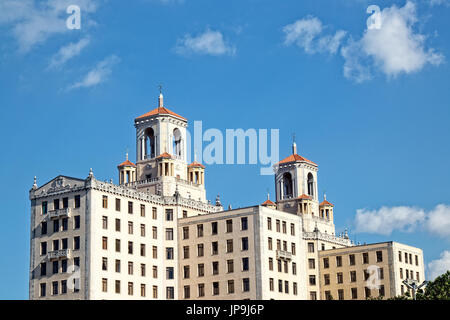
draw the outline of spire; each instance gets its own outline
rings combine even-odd
[[[159,93],[158,104],[158,108],[162,108],[163,106],[163,99],[162,90],[162,86],[160,83],[159,87],[160,95]]]
[[[126,159],[128,162],[128,151],[126,154]]]
[[[324,193],[324,201],[326,201],[326,193]]]
[[[32,189],[33,187],[33,189],[37,189],[37,179],[35,175],[34,177],[34,181]]]
[[[293,139],[292,150],[293,154],[297,154],[297,146],[295,140],[295,132],[293,135]]]

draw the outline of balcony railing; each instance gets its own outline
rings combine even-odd
[[[276,253],[276,255],[277,259],[286,260],[291,260],[292,258],[292,254],[290,252],[281,250],[277,250]]]
[[[71,258],[71,250],[69,249],[64,249],[60,250],[56,250],[48,252],[48,259],[51,260],[56,260],[62,258],[67,258],[67,259]]]
[[[71,212],[70,208],[61,208],[63,209],[59,209],[53,210],[48,212],[50,218],[52,219],[56,219],[62,217],[69,217],[71,216]]]

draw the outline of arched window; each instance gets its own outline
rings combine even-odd
[[[155,143],[154,130],[151,128],[147,128],[145,131],[145,158],[147,159],[156,157],[155,156]]]
[[[292,177],[291,173],[288,172],[283,174],[283,192],[284,198],[292,198],[293,194],[293,186]]]
[[[175,128],[173,132],[173,151],[174,155],[178,157],[182,157],[182,153],[181,142],[182,142],[181,133],[179,129],[177,128]]]
[[[310,173],[308,173],[308,178],[307,182],[308,188],[308,195],[311,195],[309,196],[314,197],[314,178],[312,174]]]

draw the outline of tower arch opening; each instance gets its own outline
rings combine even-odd
[[[147,128],[145,131],[145,150],[144,157],[145,159],[154,158],[155,156],[155,137],[153,128]]]
[[[181,148],[182,140],[181,131],[177,128],[176,127],[173,131],[173,152],[175,156],[181,158],[182,156],[182,146]]]
[[[283,174],[283,192],[284,198],[292,198],[293,196],[293,182],[291,173],[287,172]]]
[[[308,173],[307,178],[307,183],[308,195],[314,198],[314,175],[313,177],[312,173]]]

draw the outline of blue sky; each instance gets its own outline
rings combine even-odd
[[[0,137],[2,153],[0,169],[2,203],[0,285],[0,299],[26,299],[28,286],[30,209],[28,192],[36,175],[40,185],[60,174],[84,178],[92,167],[98,179],[117,179],[116,165],[123,161],[127,148],[134,161],[135,143],[134,118],[156,107],[159,83],[163,83],[166,106],[190,120],[203,120],[203,129],[252,128],[280,129],[280,158],[291,153],[291,136],[295,131],[299,154],[319,164],[319,192],[335,205],[335,222],[338,233],[349,227],[351,239],[362,242],[394,240],[423,248],[429,274],[435,274],[450,267],[450,172],[449,168],[450,108],[449,72],[450,42],[450,2],[442,0],[389,1],[338,0],[334,1],[204,0],[150,0],[116,1],[110,0],[32,1],[0,0]],[[223,205],[236,207],[264,202],[268,188],[274,199],[273,176],[260,176],[260,165],[209,165],[206,170],[207,195],[211,200],[220,192]],[[81,7],[81,29],[67,30],[65,10],[70,3]],[[368,30],[366,9],[370,5],[379,5],[381,28]]]

